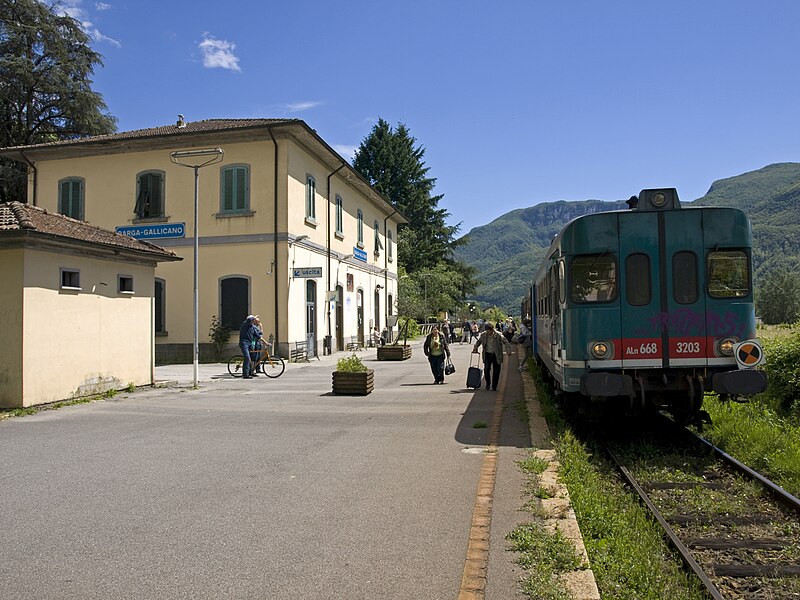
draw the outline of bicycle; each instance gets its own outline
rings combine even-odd
[[[251,352],[251,359],[254,363],[256,372],[260,372],[271,378],[276,378],[283,374],[285,367],[285,363],[282,357],[271,355],[269,351],[270,343],[264,343],[261,348]],[[242,377],[243,371],[244,359],[240,352],[232,356],[229,360],[227,365],[228,373],[234,377]]]

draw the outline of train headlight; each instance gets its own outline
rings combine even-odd
[[[654,207],[660,208],[666,205],[667,199],[666,195],[662,192],[657,192],[651,197],[651,202]]]
[[[724,356],[732,356],[733,354],[734,347],[737,342],[734,338],[727,338],[718,342],[717,348],[720,354]]]
[[[598,341],[592,343],[590,347],[591,353],[595,358],[600,359],[605,359],[610,358],[613,353],[611,344],[607,342],[602,341]]]

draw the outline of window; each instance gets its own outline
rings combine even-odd
[[[749,262],[747,254],[743,251],[713,251],[709,253],[707,266],[708,272],[708,292],[711,297],[718,298],[743,297],[750,293],[750,283]]]
[[[315,179],[311,175],[307,176],[306,195],[306,219],[313,221],[315,221],[316,217],[315,207],[316,193],[315,191],[316,187]]]
[[[137,192],[136,203],[134,211],[137,218],[141,219],[158,218],[164,216],[164,172],[160,171],[150,171],[141,173],[137,175]]]
[[[375,236],[374,252],[376,257],[380,255],[380,251],[383,249],[383,245],[380,239],[380,224],[376,219],[374,222],[374,238]]]
[[[393,235],[391,230],[387,229],[387,247],[388,261],[392,263],[393,257]]]
[[[124,294],[133,294],[134,292],[133,277],[125,275],[118,275],[118,292]]]
[[[651,301],[651,281],[650,260],[648,255],[641,253],[635,253],[628,256],[625,261],[626,293],[626,298],[629,305],[636,306],[643,306],[648,305]]]
[[[698,298],[697,261],[694,252],[683,251],[674,254],[672,262],[673,298],[678,304],[692,304],[696,302]]]
[[[343,237],[343,201],[341,196],[337,195],[335,199],[336,210],[335,211],[335,233]]]
[[[594,255],[592,256],[579,256],[574,258],[571,265],[571,297],[573,301],[578,303],[605,302],[613,301],[616,297],[616,264],[613,257],[604,255]],[[545,313],[550,314],[550,306],[546,305]]]
[[[357,214],[357,242],[359,247],[363,247],[363,213],[361,209],[358,209]]]
[[[84,212],[84,180],[80,178],[70,178],[59,181],[58,213],[79,220],[83,220]]]
[[[393,295],[389,294],[387,298],[387,308],[388,314],[389,316],[393,315]]]
[[[249,209],[249,167],[246,165],[230,165],[221,168],[221,213],[244,212]]]
[[[155,281],[154,295],[155,313],[154,328],[156,334],[166,334],[165,319],[166,308],[165,295],[165,288],[166,284],[165,280],[156,278]]]
[[[78,270],[61,268],[60,273],[60,287],[64,289],[80,290],[80,273]]]
[[[249,279],[242,277],[229,277],[221,280],[220,285],[220,318],[222,325],[234,329],[238,329],[249,313]]]

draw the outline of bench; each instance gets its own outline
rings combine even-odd
[[[365,348],[364,343],[358,340],[358,336],[352,336],[348,339],[350,340],[346,345],[346,350],[349,351],[364,350]]]
[[[290,351],[290,358],[291,362],[309,362],[308,356],[307,345],[306,340],[301,342],[295,342],[295,348]]]

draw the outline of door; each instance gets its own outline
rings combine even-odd
[[[336,338],[337,350],[341,351],[345,349],[344,338],[344,307],[343,305],[344,299],[343,295],[344,291],[342,285],[337,285],[336,290]]]
[[[359,288],[356,295],[357,305],[357,338],[360,344],[363,345],[365,340],[364,333],[364,297],[363,290]]]
[[[317,356],[316,345],[316,314],[317,310],[316,301],[316,290],[317,286],[314,280],[308,279],[306,285],[306,334],[307,350],[308,356]]]

